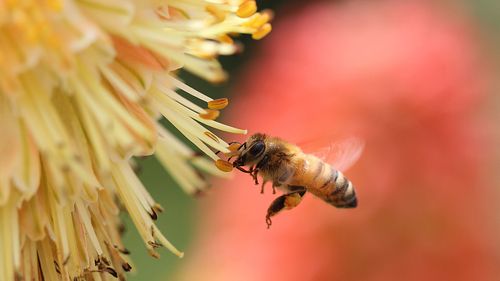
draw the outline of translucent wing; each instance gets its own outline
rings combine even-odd
[[[312,154],[319,158],[323,161],[330,164],[336,169],[341,171],[345,171],[351,167],[360,157],[364,148],[364,142],[362,139],[355,137],[347,137],[349,138],[344,138],[338,141],[330,141],[324,142],[317,141],[303,145],[299,145],[305,153]]]

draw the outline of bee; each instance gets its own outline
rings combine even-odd
[[[272,223],[271,218],[283,210],[289,210],[298,206],[307,192],[338,208],[355,208],[358,202],[353,184],[338,169],[342,166],[346,167],[354,163],[360,156],[363,146],[362,142],[353,138],[338,144],[336,153],[339,166],[334,167],[316,155],[305,153],[297,146],[279,138],[270,136],[260,133],[256,133],[250,137],[234,151],[228,161],[236,157],[231,166],[251,175],[257,186],[258,182],[257,174],[261,176],[263,180],[260,193],[264,193],[264,187],[267,182],[272,182],[273,195],[277,187],[285,193],[276,198],[268,208],[266,218],[268,229]],[[326,152],[331,154],[333,146],[329,146]]]

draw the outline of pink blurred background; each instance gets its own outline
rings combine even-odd
[[[186,253],[186,261],[174,280],[302,280],[500,280],[500,249],[498,176],[492,173],[496,150],[493,129],[498,126],[482,110],[491,99],[492,68],[479,42],[476,28],[458,6],[430,1],[377,1],[313,2],[289,11],[275,21],[273,33],[263,42],[259,51],[237,80],[227,122],[248,129],[250,133],[263,132],[295,142],[333,133],[352,134],[363,137],[366,142],[365,151],[357,164],[346,173],[356,187],[359,205],[356,209],[337,209],[308,194],[299,207],[275,216],[271,229],[266,230],[265,211],[274,197],[269,188],[264,196],[248,175],[236,173],[232,180],[217,182],[218,187],[204,198],[197,215],[198,227],[196,241]]]

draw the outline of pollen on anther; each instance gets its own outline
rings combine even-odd
[[[221,99],[216,99],[208,102],[208,107],[209,109],[220,110],[226,107],[227,106],[229,102],[227,98],[219,98]]]
[[[241,146],[241,144],[236,142],[235,143],[231,143],[228,147],[228,148],[231,152],[235,152],[238,151]]]
[[[270,31],[271,33],[272,28],[270,24],[269,23],[265,23],[267,24],[262,25],[257,31],[252,34],[252,38],[256,40],[257,40],[264,38]]]
[[[220,142],[218,137],[214,134],[208,131],[207,131],[205,132],[204,133],[204,134],[215,141],[219,143]]]
[[[251,26],[258,29],[259,28],[270,21],[273,16],[272,12],[268,11],[263,11],[265,12],[260,13],[258,17],[257,17],[251,22]]]
[[[220,114],[221,113],[217,110],[209,109],[205,109],[205,113],[200,113],[199,116],[200,117],[204,119],[211,120],[215,120]]]
[[[230,38],[227,34],[223,34],[218,37],[219,41],[225,43],[230,44],[234,44],[234,42],[231,37]]]
[[[257,6],[255,1],[251,0],[250,1],[246,1],[240,5],[236,13],[238,17],[245,18],[252,16],[257,10]]]
[[[237,143],[233,143],[228,146],[228,150],[231,152],[224,154],[228,157],[235,155],[239,154],[238,153],[239,147],[240,149],[241,144]]]
[[[233,168],[232,162],[231,164],[230,162],[220,159],[219,159],[215,161],[215,166],[220,170],[224,172],[231,172]]]

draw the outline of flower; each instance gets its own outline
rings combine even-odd
[[[0,280],[94,280],[98,275],[105,280],[115,276],[125,279],[124,272],[130,270],[126,249],[120,239],[119,206],[124,207],[131,217],[152,256],[159,256],[155,249],[162,245],[178,256],[183,256],[161,233],[153,222],[162,209],[149,194],[133,171],[131,157],[154,154],[187,193],[195,193],[206,186],[202,173],[221,175],[212,162],[195,154],[191,149],[157,122],[162,115],[177,128],[183,135],[214,160],[219,159],[211,149],[227,152],[227,144],[204,126],[241,135],[247,132],[213,121],[228,103],[227,99],[213,100],[180,81],[174,74],[181,67],[214,83],[225,79],[226,75],[217,61],[217,55],[229,55],[240,49],[228,34],[239,33],[251,34],[254,39],[262,39],[271,29],[269,12],[257,13],[255,1],[172,1],[162,4],[158,1],[115,0],[19,1],[0,2],[0,153]],[[192,98],[206,102],[206,108],[200,107]]]
[[[221,185],[199,210],[205,218],[199,222],[198,236],[192,247],[193,251],[175,280],[301,280],[495,280],[499,274],[497,213],[495,176],[485,174],[494,151],[487,141],[485,131],[492,124],[477,115],[477,105],[484,101],[487,72],[482,64],[473,28],[468,20],[434,1],[389,1],[350,1],[307,4],[275,24],[275,32],[245,70],[237,84],[238,96],[228,114],[252,132],[258,131],[281,137],[294,143],[334,133],[356,135],[365,139],[365,149],[359,161],[346,174],[355,186],[359,204],[356,209],[338,210],[307,193],[299,206],[276,216],[270,229],[266,230],[265,215],[270,203],[277,197],[268,189],[263,196],[248,175],[240,173],[231,181]]]

